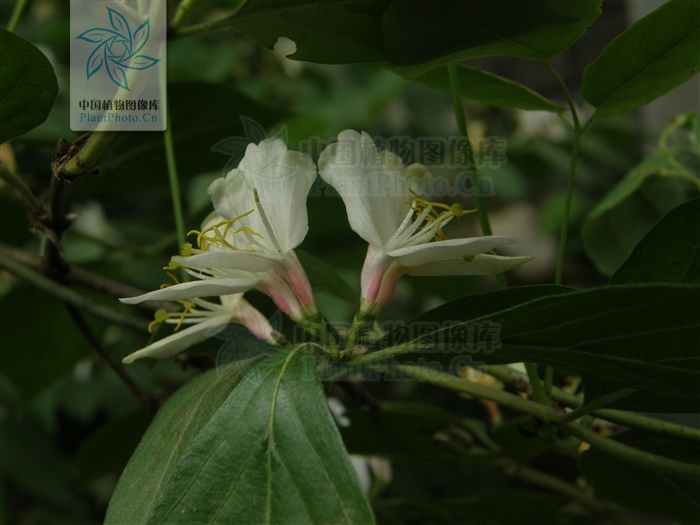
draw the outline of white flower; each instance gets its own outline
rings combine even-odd
[[[316,176],[315,166],[308,155],[288,150],[281,139],[266,139],[258,145],[250,144],[239,167],[211,184],[209,190],[216,211],[222,218],[217,222],[218,215],[211,216],[198,234],[199,249],[192,249],[192,255],[172,258],[174,262],[190,270],[199,270],[219,279],[230,270],[252,272],[259,278],[262,287],[274,291],[280,283],[279,278],[286,282],[301,306],[304,315],[313,316],[316,311],[310,284],[294,250],[303,240],[308,230],[308,217],[306,207],[306,198]]]
[[[172,313],[160,309],[156,314],[156,322],[176,324],[175,333],[125,357],[122,361],[127,364],[144,357],[165,358],[172,356],[220,332],[231,322],[239,323],[245,326],[259,339],[275,344],[279,337],[263,314],[245,300],[242,293],[220,296],[220,305],[203,299],[189,297],[183,300],[183,288],[173,291],[174,286],[121,301],[131,305],[150,300],[178,300],[184,307],[184,311]],[[180,331],[178,330],[185,325],[193,325]],[[200,283],[183,283],[191,285]]]
[[[319,161],[319,171],[323,180],[335,188],[343,199],[352,229],[370,244],[362,271],[362,311],[373,315],[388,302],[397,279],[402,275],[481,275],[498,273],[529,261],[531,257],[506,257],[488,253],[497,247],[515,242],[510,237],[490,236],[448,240],[441,230],[453,217],[468,214],[459,206],[428,202],[409,190],[410,178],[430,176],[425,167],[416,163],[405,168],[399,157],[388,151],[378,152],[372,138],[366,133],[347,130],[339,134],[337,143],[329,145],[321,154]]]
[[[298,320],[304,317],[304,310],[290,286],[275,269],[260,272],[256,272],[225,267],[219,268],[192,268],[186,264],[193,257],[178,257],[182,264],[171,264],[170,269],[181,268],[198,280],[174,284],[134,298],[122,299],[124,303],[133,304],[148,300],[181,301],[195,298],[215,296],[223,296],[241,293],[255,288],[271,297],[280,309],[294,320]],[[203,222],[201,227],[204,234],[200,234],[200,247],[205,245],[207,254],[230,252],[229,246],[236,242],[237,232],[231,228],[225,229],[219,225],[231,223],[214,211]],[[191,245],[186,245],[186,251],[192,251]]]

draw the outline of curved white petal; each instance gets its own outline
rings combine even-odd
[[[136,297],[119,299],[122,302],[128,304],[137,304],[146,301],[154,300],[163,301],[173,301],[193,298],[237,294],[250,290],[258,284],[259,279],[251,277],[252,278],[210,279],[181,283],[158,290],[152,291]]]
[[[207,191],[211,198],[216,211],[227,219],[239,216],[249,211],[254,208],[254,201],[252,193],[252,189],[247,186],[245,175],[243,171],[239,169],[232,169],[226,176],[215,180],[211,183]]]
[[[217,179],[210,184],[208,191],[215,209],[224,219],[230,219],[241,217],[235,224],[236,229],[245,226],[261,235],[265,234],[265,226],[261,217],[257,210],[257,205],[253,191],[254,187],[250,184],[245,172],[241,169],[232,169],[225,178]],[[255,236],[255,241],[266,246],[270,245],[269,240]],[[243,237],[251,240],[254,239],[245,233]],[[252,211],[248,216],[240,217]]]
[[[132,363],[134,360],[145,357],[159,358],[167,358],[185,350],[189,347],[204,340],[214,335],[229,323],[230,319],[228,315],[217,316],[175,333],[125,357],[122,361],[126,364]]]
[[[290,151],[285,149],[276,160],[272,170],[262,174],[258,174],[246,171],[246,176],[251,184],[256,188],[259,200],[282,252],[286,253],[301,244],[308,230],[308,218],[306,204],[307,197],[316,177],[316,168],[310,156],[296,151]],[[281,140],[276,140],[283,144]]]
[[[390,257],[395,258],[404,266],[409,267],[440,261],[455,259],[460,259],[464,256],[470,256],[484,253],[500,246],[515,243],[513,238],[502,236],[486,236],[469,238],[444,240],[397,249],[387,253]]]
[[[406,268],[407,275],[421,276],[460,275],[486,275],[499,273],[516,267],[533,259],[533,257],[512,257],[489,255],[476,255],[472,262],[467,262],[463,259],[456,259],[439,261]]]
[[[270,177],[275,177],[277,159],[287,150],[285,143],[279,138],[268,138],[263,140],[258,144],[252,143],[247,146],[245,154],[237,168],[255,176]]]
[[[227,268],[247,271],[252,272],[264,272],[274,267],[282,259],[255,252],[239,251],[217,251],[211,250],[206,252],[185,257],[178,256],[172,257],[172,261],[187,267],[200,269],[217,268]]]
[[[403,166],[397,156],[386,152],[378,153],[371,137],[365,131],[361,134],[353,130],[345,130],[338,135],[338,142],[327,146],[319,157],[319,172],[324,181],[333,187],[343,199],[352,229],[365,240],[371,244],[382,247],[395,233],[405,216],[405,212],[402,208],[403,202],[410,199],[406,181],[402,174]]]

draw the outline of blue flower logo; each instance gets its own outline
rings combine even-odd
[[[148,41],[150,34],[150,20],[149,18],[132,33],[131,29],[125,17],[114,9],[106,6],[112,28],[94,28],[86,31],[75,38],[92,43],[99,44],[92,52],[88,58],[86,66],[86,74],[88,82],[104,65],[112,82],[121,88],[130,91],[125,69],[140,70],[148,69],[161,60],[146,55],[138,54]]]
[[[245,137],[230,137],[223,139],[210,148],[210,151],[222,153],[231,156],[223,169],[223,175],[225,178],[229,171],[237,167],[244,156],[248,146],[251,144],[257,145],[269,137],[263,126],[250,117],[244,116],[240,116],[244,129]],[[283,125],[273,138],[279,138],[285,143],[287,142],[288,134],[286,125]]]

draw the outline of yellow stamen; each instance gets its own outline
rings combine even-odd
[[[158,309],[155,313],[154,317],[154,321],[149,324],[148,329],[149,333],[151,333],[154,326],[161,323],[167,319],[170,315],[166,310],[162,309]]]
[[[425,218],[425,222],[432,223],[438,220],[440,224],[451,217],[459,217],[476,212],[476,209],[465,211],[463,207],[457,203],[450,205],[438,202],[434,202],[428,201],[420,197],[415,191],[410,190],[413,197],[413,201],[408,201],[403,203],[410,205],[417,216],[421,214],[428,208],[431,210]],[[440,227],[438,227],[434,239],[436,241],[448,240]]]
[[[170,261],[166,267],[163,267],[163,270],[175,270],[180,268],[180,265],[177,263],[173,261]]]
[[[232,250],[239,250],[225,239],[236,222],[254,212],[254,209],[247,212],[232,219],[221,221],[209,227],[202,231],[194,230],[188,232],[188,235],[197,234],[197,241],[198,247],[205,252],[211,244],[220,244]],[[232,232],[232,235],[245,232],[262,238],[262,235],[248,227],[243,226]],[[223,235],[218,229],[224,227]],[[215,236],[207,236],[208,233],[213,233]]]
[[[185,309],[180,313],[180,317],[179,321],[174,329],[175,332],[181,327],[183,323],[187,313],[195,307],[195,303],[188,301],[184,300],[176,301],[185,306]]]

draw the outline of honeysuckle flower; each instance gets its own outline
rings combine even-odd
[[[242,324],[259,339],[276,345],[281,340],[264,315],[246,301],[241,293],[220,296],[219,304],[199,298],[191,297],[183,299],[182,287],[177,294],[170,287],[149,293],[140,296],[121,300],[129,305],[151,300],[170,300],[177,299],[184,307],[183,312],[168,312],[160,309],[156,314],[156,319],[152,324],[162,322],[176,324],[175,333],[123,358],[124,363],[131,363],[135,360],[143,357],[162,358],[170,357],[222,331],[231,322]],[[179,329],[186,325],[192,325],[184,329]],[[183,283],[191,285],[199,283]]]
[[[261,287],[271,294],[287,294],[280,286],[284,280],[300,305],[302,317],[311,317],[317,314],[309,281],[294,251],[303,240],[308,230],[306,199],[316,175],[314,163],[308,155],[288,150],[281,138],[264,139],[259,145],[250,144],[238,168],[230,171],[225,178],[215,180],[208,189],[216,212],[222,217],[219,222],[212,221],[198,233],[198,248],[193,248],[182,256],[173,258],[173,262],[186,268],[215,274],[232,270],[266,274],[266,278],[260,280]]]
[[[451,206],[427,201],[408,187],[413,178],[424,179],[430,176],[424,166],[416,164],[405,167],[399,157],[388,151],[378,152],[372,138],[366,133],[347,130],[338,134],[338,142],[330,145],[321,153],[319,160],[319,172],[324,181],[335,188],[343,199],[351,228],[370,244],[361,274],[362,305],[360,313],[372,317],[390,300],[397,279],[402,275],[482,275],[499,273],[529,261],[531,257],[506,257],[493,254],[494,248],[515,242],[510,237],[490,236],[456,239],[447,239],[442,231],[443,227],[454,218],[469,213],[456,203]]]
[[[150,300],[175,301],[184,301],[192,298],[229,295],[256,289],[271,297],[280,310],[296,321],[303,319],[305,312],[296,295],[288,283],[273,269],[257,272],[226,267],[197,268],[187,265],[192,257],[177,257],[178,263],[172,262],[167,269],[173,270],[180,268],[198,280],[171,285],[135,298],[122,300],[130,304]],[[202,223],[202,232],[198,236],[199,252],[203,252],[202,246],[207,249],[206,253],[210,255],[218,253],[226,254],[229,245],[236,242],[236,230],[220,226],[231,224],[216,212],[212,212]],[[188,243],[184,250],[186,254],[195,250]]]

